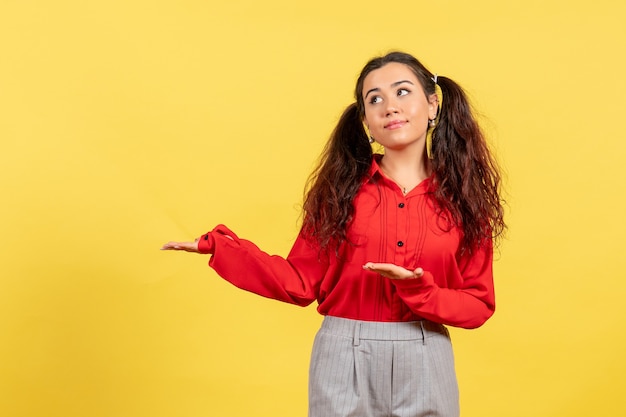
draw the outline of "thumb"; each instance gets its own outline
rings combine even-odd
[[[418,268],[414,270],[413,273],[415,277],[415,278],[419,278],[423,276],[424,272],[422,268]]]

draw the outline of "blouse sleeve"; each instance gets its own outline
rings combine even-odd
[[[199,252],[212,254],[209,264],[221,277],[240,288],[268,298],[302,306],[308,305],[317,299],[320,283],[328,266],[320,256],[319,250],[299,235],[294,244],[287,258],[268,254],[259,249],[254,243],[240,238],[224,225],[218,225],[215,229],[199,238]]]
[[[451,271],[452,277],[444,277],[446,282],[455,282],[454,286],[446,287],[439,285],[431,272],[425,271],[421,278],[400,280],[392,280],[401,298],[415,313],[424,318],[435,322],[463,328],[477,328],[486,322],[493,314],[495,310],[495,301],[492,266],[493,262],[492,242],[461,258],[458,263],[458,267]]]

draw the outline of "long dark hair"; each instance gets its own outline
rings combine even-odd
[[[303,234],[323,249],[336,248],[347,239],[347,229],[354,214],[353,200],[366,177],[372,161],[372,149],[363,126],[364,108],[362,93],[364,80],[369,73],[389,63],[401,63],[407,65],[417,77],[427,97],[435,93],[435,83],[440,86],[444,97],[439,121],[433,132],[432,161],[433,179],[430,190],[440,214],[448,216],[463,232],[460,250],[470,252],[500,236],[506,227],[503,218],[502,200],[499,194],[501,180],[498,167],[490,153],[483,134],[475,118],[463,89],[448,77],[436,77],[413,56],[400,52],[392,52],[387,55],[370,60],[362,70],[355,88],[355,102],[347,107],[330,137],[321,156],[319,164],[309,178],[304,204]]]

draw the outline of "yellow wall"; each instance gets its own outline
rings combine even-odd
[[[306,412],[306,383],[311,342],[320,320],[313,307],[301,309],[243,293],[221,280],[206,265],[206,256],[159,252],[160,245],[170,239],[191,239],[222,222],[271,253],[286,254],[296,233],[303,183],[341,111],[350,101],[355,77],[367,58],[391,49],[404,49],[421,58],[432,70],[461,82],[475,100],[505,170],[510,230],[496,265],[499,310],[481,330],[453,332],[464,416],[610,416],[626,414],[625,375],[626,262],[623,253],[626,230],[624,98],[626,94],[624,49],[626,10],[624,1],[472,1],[394,2],[320,0],[306,4],[294,1],[3,0],[0,6],[0,328],[0,416],[303,416]]]

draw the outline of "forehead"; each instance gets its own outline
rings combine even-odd
[[[421,85],[413,71],[406,64],[392,62],[387,64],[380,68],[372,71],[366,76],[363,82],[363,92],[369,91],[370,89],[377,88],[381,89],[388,88],[394,83],[405,80],[411,81],[414,85]]]

